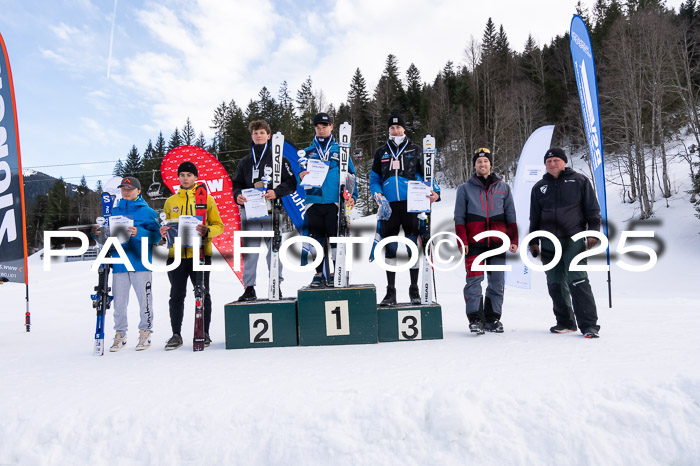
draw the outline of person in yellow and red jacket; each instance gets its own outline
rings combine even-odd
[[[194,286],[196,274],[193,270],[193,251],[191,247],[182,247],[181,252],[181,262],[179,266],[167,274],[171,285],[169,304],[170,319],[173,335],[166,343],[165,350],[173,350],[179,348],[183,343],[181,332],[188,277]],[[195,215],[195,187],[198,171],[194,163],[187,161],[178,166],[178,176],[180,183],[180,188],[178,192],[167,199],[164,206],[166,220],[176,220],[182,215]],[[223,233],[224,227],[215,202],[211,195],[207,195],[207,203],[206,224],[197,225],[196,231],[202,238],[203,243],[204,261],[206,265],[211,264],[212,254],[212,238]],[[211,342],[209,331],[211,319],[211,300],[209,290],[209,272],[204,272],[204,312],[205,346],[209,346]],[[169,251],[168,265],[174,261],[174,251],[172,246]],[[161,235],[165,236],[170,227],[166,225],[160,228]]]

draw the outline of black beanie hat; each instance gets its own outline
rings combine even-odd
[[[398,109],[393,109],[387,123],[387,128],[391,127],[393,125],[397,125],[402,127],[406,129],[405,122]]]
[[[189,161],[185,161],[178,166],[178,177],[181,172],[188,172],[193,174],[197,177],[198,176],[198,172],[197,168],[194,163],[193,163]]]
[[[550,148],[545,154],[544,158],[544,162],[546,163],[547,159],[555,157],[557,157],[561,159],[566,163],[568,163],[568,159],[565,153],[561,148],[555,147],[554,148]]]
[[[477,149],[474,153],[472,161],[472,167],[474,167],[478,158],[481,157],[487,157],[490,162],[492,169],[493,167],[493,157],[489,149],[487,148],[482,147],[482,148]]]

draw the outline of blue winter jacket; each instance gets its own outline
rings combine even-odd
[[[339,144],[333,139],[328,160],[323,162],[330,166],[322,187],[314,187],[306,189],[305,204],[335,204],[339,203]],[[315,145],[313,145],[304,149],[307,158],[322,160]],[[358,197],[357,180],[352,194],[353,199],[356,201]],[[348,172],[355,175],[354,166],[350,157]]]
[[[134,225],[137,229],[137,234],[129,238],[127,242],[122,243],[122,246],[135,272],[144,271],[148,271],[141,259],[141,237],[147,237],[150,246],[157,244],[161,238],[159,231],[158,213],[149,207],[143,198],[139,195],[137,199],[132,201],[123,199],[119,200],[118,204],[113,210],[112,215],[120,215],[133,217],[134,221]],[[125,265],[119,264],[114,264],[112,268],[114,273],[119,273],[128,272]],[[149,247],[148,254],[148,261],[152,264],[152,247]],[[114,250],[113,257],[119,257],[118,253]]]
[[[407,189],[409,181],[423,181],[423,154],[421,148],[406,138],[405,147],[398,158],[400,165],[398,169],[392,167],[393,157],[390,152],[388,145],[390,144],[395,154],[401,149],[396,147],[393,142],[389,141],[377,149],[375,153],[372,168],[370,172],[370,189],[373,196],[377,193],[382,193],[389,202],[402,201],[407,200]],[[433,177],[433,190],[439,195],[441,190],[437,182]]]

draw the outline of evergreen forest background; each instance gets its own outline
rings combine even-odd
[[[310,75],[295,93],[283,80],[275,96],[266,86],[246,104],[226,100],[213,110],[210,129],[215,137],[208,139],[186,119],[182,126],[160,132],[148,141],[136,141],[114,167],[114,176],[138,176],[143,187],[143,195],[153,208],[160,209],[168,192],[160,178],[160,162],[170,149],[187,143],[202,147],[217,157],[233,179],[238,161],[249,153],[250,135],[247,128],[249,121],[264,119],[298,148],[308,147],[313,137],[312,117],[321,110],[331,114],[337,127],[345,120],[353,126],[352,146],[360,196],[357,207],[362,215],[372,214],[376,207],[369,193],[368,179],[374,153],[387,139],[387,119],[391,109],[400,109],[406,121],[408,136],[420,145],[425,134],[435,135],[438,152],[436,170],[441,186],[456,187],[471,176],[471,154],[477,147],[489,147],[494,154],[494,171],[511,180],[523,145],[531,133],[542,125],[555,124],[554,144],[565,149],[577,170],[589,174],[587,149],[567,32],[541,47],[530,36],[519,53],[514,50],[503,27],[488,19],[480,38],[473,37],[464,47],[464,55],[446,63],[436,77],[424,78],[409,57],[388,56],[376,86],[370,90],[360,68],[349,78],[346,102],[328,102],[322,89],[316,89]],[[686,163],[694,186],[689,196],[700,212],[700,164],[697,152],[700,145],[700,7],[695,0],[688,0],[676,11],[665,8],[663,0],[596,0],[590,11],[578,3],[577,13],[583,17],[590,31],[596,63],[606,169],[620,175],[621,197],[607,201],[637,203],[640,220],[652,218],[655,204],[679,191],[668,169],[670,162],[681,160]],[[84,177],[77,186],[36,173],[24,177],[27,203],[27,239],[32,252],[42,247],[43,232],[69,225],[91,224],[101,213],[101,182],[91,191]],[[164,194],[151,199],[146,192],[153,183],[160,183]]]

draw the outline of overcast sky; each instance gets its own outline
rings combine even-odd
[[[402,78],[408,65],[415,63],[424,81],[431,81],[448,60],[463,64],[465,47],[472,37],[480,40],[488,17],[505,29],[512,49],[521,51],[529,33],[541,46],[568,30],[577,0],[509,0],[470,2],[462,0],[414,0],[392,1],[370,0],[330,0],[317,2],[217,0],[138,0],[117,2],[113,0],[0,0],[0,31],[6,43],[14,78],[23,167],[43,166],[37,170],[77,183],[84,173],[91,188],[99,178],[107,181],[115,163],[90,164],[86,162],[123,160],[134,143],[142,154],[147,142],[163,131],[166,141],[175,127],[181,128],[189,116],[196,131],[211,139],[210,121],[218,104],[233,99],[243,108],[265,85],[276,98],[281,82],[286,80],[293,98],[302,81],[311,76],[316,91],[322,89],[327,101],[337,106],[345,100],[354,70],[360,67],[371,93],[390,53],[397,57]],[[84,166],[52,167],[46,165],[84,162]],[[682,0],[670,0],[666,5],[677,9]]]

